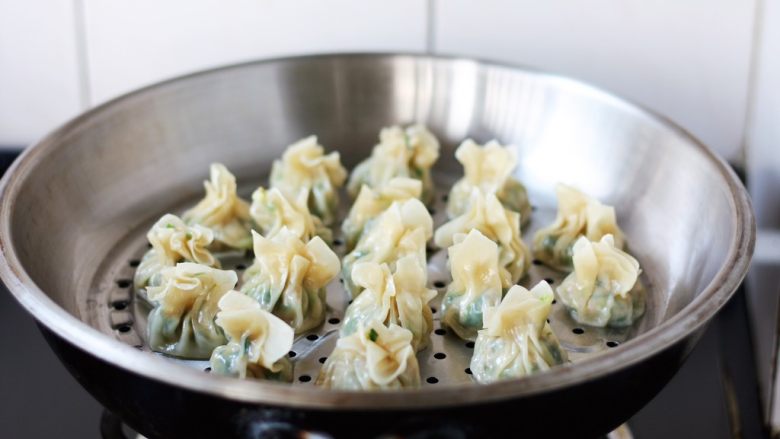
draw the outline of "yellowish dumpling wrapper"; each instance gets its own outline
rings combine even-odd
[[[309,194],[303,190],[299,195],[298,199],[287,199],[280,190],[274,188],[267,190],[261,187],[252,194],[252,203],[250,207],[250,213],[263,236],[268,237],[276,235],[284,226],[305,242],[316,236],[320,236],[325,242],[332,242],[332,233],[322,222],[319,217],[311,215],[306,204]]]
[[[338,190],[344,183],[347,177],[346,169],[340,164],[340,156],[338,152],[332,152],[326,155],[322,146],[318,144],[316,136],[309,136],[289,146],[283,155],[281,160],[274,161],[270,177],[271,188],[277,188],[289,199],[298,200],[301,192],[308,193],[307,204],[311,213],[319,217],[325,225],[330,225],[335,221],[338,211],[339,198]]]
[[[400,259],[396,264],[395,270],[392,274],[388,265],[371,262],[358,263],[353,267],[352,278],[356,284],[365,290],[348,306],[340,333],[342,337],[350,335],[369,322],[374,320],[382,322],[386,325],[395,324],[407,329],[413,333],[412,344],[416,351],[424,350],[430,343],[430,334],[433,328],[432,312],[428,304],[437,294],[436,290],[426,288],[427,278],[426,267],[412,254]]]
[[[391,270],[395,270],[395,264],[398,260],[407,255],[415,255],[423,266],[426,262],[426,243],[432,234],[433,220],[424,205],[418,199],[411,199],[404,201],[395,201],[378,217],[368,223],[359,241],[353,250],[344,257],[342,276],[346,288],[351,297],[357,297],[363,289],[352,280],[352,267],[359,262],[387,263]]]
[[[483,328],[483,312],[489,307],[498,305],[501,301],[502,291],[501,269],[499,265],[499,252],[497,244],[475,229],[467,235],[459,234],[454,237],[455,243],[448,249],[449,263],[453,281],[448,287],[442,302],[442,324],[452,330],[460,337],[466,340],[476,340],[478,330]]]
[[[263,309],[271,312],[293,327],[296,333],[301,333],[320,325],[324,320],[326,312],[325,286],[336,277],[340,269],[339,257],[317,236],[305,243],[284,226],[279,232],[267,239],[253,230],[255,261],[244,273],[241,292],[255,299]]]
[[[485,384],[506,379],[517,378],[546,370],[553,366],[567,362],[567,356],[546,320],[549,314],[554,297],[552,289],[545,281],[541,281],[530,291],[518,285],[512,287],[498,306],[486,309],[484,321],[485,329],[479,331],[470,365],[473,376],[479,382]]]
[[[473,229],[479,230],[484,235],[498,244],[499,252],[499,264],[502,284],[504,288],[508,288],[519,281],[527,272],[530,265],[530,252],[521,239],[520,228],[520,217],[518,213],[504,208],[498,198],[493,194],[473,189],[468,210],[462,215],[448,222],[437,229],[434,238],[435,244],[441,248],[447,248],[454,243],[454,235],[462,233],[468,233]]]
[[[216,323],[223,331],[228,340],[227,344],[217,347],[211,355],[210,362],[213,373],[242,378],[268,379],[277,381],[290,382],[293,377],[293,367],[287,356],[292,347],[294,336],[294,330],[279,318],[261,308],[258,302],[247,296],[236,291],[229,291],[218,301],[219,311],[216,318]]]
[[[598,327],[624,327],[632,325],[645,312],[645,299],[644,288],[639,278],[641,271],[638,261],[615,246],[612,235],[606,235],[598,242],[592,242],[585,237],[579,237],[573,248],[573,260],[574,272],[568,275],[557,289],[561,302],[568,308],[573,319],[581,323]]]
[[[227,293],[234,288],[238,280],[235,272],[217,269],[194,263],[180,263],[175,266],[163,269],[161,285],[147,288],[148,298],[155,306],[149,315],[147,332],[150,348],[155,351],[178,357],[197,359],[208,359],[214,348],[225,343],[225,337],[215,323],[219,300]]]
[[[420,386],[420,374],[419,367],[412,344],[413,335],[410,331],[394,324],[387,327],[380,322],[372,321],[351,335],[338,339],[336,347],[324,364],[316,381],[317,385],[330,389],[351,390],[386,390],[406,388],[416,388]]]
[[[215,243],[222,247],[237,249],[246,249],[251,248],[251,220],[248,203],[238,197],[236,179],[227,169],[224,165],[216,163],[210,166],[210,180],[204,182],[206,195],[197,205],[184,213],[181,218],[189,225],[197,224],[213,230]],[[214,248],[215,251],[223,248]]]
[[[403,177],[398,177],[390,180],[380,188],[375,190],[365,185],[361,187],[360,192],[342,225],[342,229],[348,250],[354,248],[362,233],[367,222],[381,214],[385,210],[395,201],[403,201],[414,198],[420,198],[422,191],[422,184],[419,180]]]
[[[433,194],[433,184],[430,171],[439,156],[439,142],[427,129],[424,125],[417,124],[404,129],[399,126],[383,128],[380,133],[380,142],[374,148],[370,157],[357,166],[353,171],[347,186],[347,190],[351,197],[355,198],[364,184],[375,190],[380,189],[395,177],[405,177],[420,180],[422,184],[422,200],[430,200]]]
[[[457,159],[464,167],[464,177],[453,186],[448,197],[447,213],[451,219],[466,213],[473,189],[477,188],[486,193],[495,194],[504,207],[520,214],[522,224],[526,224],[530,218],[531,210],[526,189],[512,174],[517,163],[517,156],[512,146],[505,147],[494,140],[482,146],[470,139],[466,139],[457,149],[455,155]]]
[[[558,211],[556,219],[550,226],[541,229],[535,234],[533,247],[535,257],[553,268],[565,271],[570,270],[572,265],[572,252],[574,243],[581,236],[585,236],[591,241],[599,241],[604,235],[609,234],[613,235],[616,247],[622,249],[624,245],[624,234],[617,225],[615,211],[613,207],[605,205],[574,188],[563,184],[558,184],[556,188],[558,203]]]
[[[143,257],[136,271],[134,278],[134,285],[141,297],[146,298],[145,287],[150,286],[160,286],[162,269],[175,266],[179,262],[192,262],[213,267],[219,268],[220,264],[208,249],[214,239],[212,230],[199,225],[188,226],[178,217],[172,214],[165,214],[152,227],[147,234],[147,238],[152,247]]]

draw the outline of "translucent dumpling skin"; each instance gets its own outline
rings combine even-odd
[[[574,272],[568,275],[557,289],[558,294],[563,304],[568,308],[573,319],[581,323],[598,327],[624,327],[632,325],[645,312],[645,291],[639,277],[641,270],[636,259],[616,247],[612,235],[606,235],[598,242],[592,242],[584,237],[579,238],[573,248],[573,258]]]
[[[136,271],[134,278],[134,286],[139,295],[146,300],[146,286],[159,286],[161,282],[161,271],[167,267],[173,267],[179,262],[191,262],[212,267],[219,268],[220,264],[208,249],[214,239],[213,230],[197,225],[188,226],[177,216],[167,213],[156,222],[147,234],[147,238],[152,247],[143,257]]]
[[[415,255],[423,266],[426,262],[426,243],[432,234],[433,220],[424,205],[418,199],[411,199],[404,201],[396,201],[376,218],[368,222],[359,241],[353,250],[344,257],[342,275],[345,287],[352,298],[357,297],[364,288],[355,283],[352,277],[352,269],[355,264],[363,262],[387,263],[391,270],[395,270],[395,263],[404,256]]]
[[[361,187],[360,192],[342,225],[342,229],[348,250],[352,250],[361,236],[367,222],[381,214],[385,210],[395,201],[403,201],[413,198],[420,198],[422,191],[422,183],[418,180],[402,177],[390,179],[383,187],[375,190],[365,185]]]
[[[241,292],[255,299],[263,309],[272,313],[294,328],[296,333],[301,333],[320,325],[324,321],[326,310],[325,286],[336,277],[340,269],[339,257],[317,236],[305,243],[295,234],[284,227],[277,233],[268,239],[253,231],[255,262],[244,272]]]
[[[309,136],[288,147],[280,160],[276,160],[273,164],[270,177],[271,187],[279,189],[288,199],[299,199],[301,192],[307,193],[307,204],[311,213],[319,217],[325,225],[330,225],[335,221],[338,210],[339,199],[338,190],[345,182],[347,175],[346,169],[341,165],[339,152],[332,152],[326,155],[322,146],[318,144],[316,136]]]
[[[435,290],[426,288],[427,278],[426,269],[415,256],[409,255],[399,260],[392,275],[388,265],[369,262],[356,264],[353,269],[352,277],[356,284],[364,288],[363,292],[347,307],[340,336],[349,336],[373,320],[380,321],[386,325],[395,324],[411,331],[413,335],[412,344],[416,351],[424,350],[430,343],[430,334],[433,328],[432,310],[427,303],[437,295]]]
[[[553,291],[547,283],[542,281],[530,291],[520,286],[513,286],[498,306],[487,309],[485,315],[485,328],[479,332],[475,345],[470,368],[475,379],[480,383],[485,384],[507,379],[518,378],[544,370],[567,361],[567,356],[546,320],[550,311],[553,298]]]
[[[452,330],[461,338],[468,340],[475,340],[478,332],[483,326],[483,312],[489,307],[496,306],[501,302],[502,288],[497,245],[477,230],[472,230],[467,236],[462,234],[455,237],[456,243],[448,249],[449,255],[449,263],[453,279],[442,301],[442,324]]]
[[[298,199],[289,199],[279,190],[275,188],[267,190],[261,187],[253,193],[250,211],[253,220],[261,234],[266,237],[273,236],[285,227],[296,235],[302,240],[307,241],[315,236],[319,236],[327,243],[332,243],[332,232],[322,222],[320,218],[311,214],[307,206],[308,192],[304,191],[299,193]]]
[[[455,234],[467,234],[473,229],[479,230],[485,236],[498,244],[499,254],[499,265],[502,284],[505,289],[516,283],[526,274],[530,264],[530,252],[522,240],[520,228],[520,217],[518,213],[505,209],[494,194],[482,192],[478,189],[473,189],[471,196],[471,200],[467,211],[438,228],[434,237],[435,244],[441,248],[447,248],[453,244]]]
[[[380,133],[380,142],[374,148],[370,157],[357,166],[353,171],[347,186],[347,190],[351,197],[355,198],[363,185],[378,191],[395,177],[401,177],[412,178],[420,181],[422,185],[422,201],[429,201],[433,195],[433,182],[431,176],[431,168],[439,157],[439,141],[422,125],[415,125],[403,129],[398,126],[394,126],[382,129]]]
[[[603,204],[572,187],[560,184],[556,188],[558,203],[558,212],[555,221],[549,226],[541,229],[535,234],[533,246],[535,257],[551,267],[563,271],[569,271],[572,267],[572,253],[574,242],[583,235],[592,241],[597,241],[607,234],[613,235],[615,244],[618,248],[624,248],[624,240],[622,231],[618,228],[614,208]]]
[[[293,366],[287,356],[293,344],[294,332],[292,328],[274,315],[262,309],[255,300],[236,291],[229,291],[220,300],[216,322],[226,335],[228,343],[214,349],[210,359],[212,373],[242,378],[264,379],[287,382],[293,381]]]
[[[250,249],[252,242],[250,232],[252,223],[247,202],[238,197],[236,179],[222,164],[211,164],[210,173],[210,179],[204,182],[206,195],[197,205],[184,213],[181,218],[188,224],[197,224],[209,228],[213,231],[215,243],[212,250],[235,249]]]
[[[486,193],[495,194],[504,207],[520,214],[522,224],[527,224],[530,218],[531,210],[526,189],[512,174],[517,163],[517,157],[512,146],[504,147],[494,140],[481,147],[471,139],[467,139],[457,149],[455,155],[464,168],[464,177],[453,186],[448,197],[447,212],[450,218],[455,218],[467,211],[473,189],[477,188]]]
[[[180,263],[173,267],[168,267],[162,270],[162,281],[160,286],[147,288],[148,298],[154,304],[154,308],[149,315],[147,332],[149,344],[152,350],[173,356],[194,359],[209,359],[214,348],[225,343],[225,338],[222,331],[215,322],[219,301],[226,293],[234,288],[237,282],[237,275],[232,271],[225,271],[194,263]]]
[[[413,335],[410,331],[399,326],[392,324],[387,327],[380,322],[374,321],[362,327],[353,334],[339,339],[336,347],[324,364],[316,381],[317,385],[328,389],[351,390],[387,390],[409,388],[416,388],[420,386],[420,372],[412,342]]]

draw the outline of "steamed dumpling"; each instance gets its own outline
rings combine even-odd
[[[288,199],[278,189],[274,188],[267,190],[261,187],[252,194],[252,203],[250,207],[250,213],[261,234],[266,237],[273,236],[285,227],[292,232],[302,240],[307,241],[316,236],[320,236],[325,242],[332,242],[332,233],[322,222],[319,217],[311,215],[306,204],[308,197],[308,192],[302,191],[297,199]]]
[[[380,142],[374,148],[370,157],[358,165],[353,171],[347,186],[347,190],[351,197],[356,197],[362,186],[365,185],[375,190],[379,190],[395,177],[406,177],[420,180],[422,184],[422,200],[430,200],[433,194],[433,185],[430,170],[439,157],[439,142],[427,129],[424,125],[413,125],[404,130],[399,125],[381,129]]]
[[[448,197],[447,213],[451,219],[465,213],[468,209],[471,193],[475,187],[485,192],[495,194],[504,207],[520,214],[522,223],[526,224],[530,218],[531,208],[525,187],[511,175],[517,163],[517,157],[512,147],[504,147],[494,140],[489,142],[485,146],[480,146],[471,139],[467,139],[456,149],[455,156],[464,167],[464,177],[453,186]]]
[[[426,267],[421,264],[417,257],[409,255],[397,261],[395,270],[392,274],[388,265],[371,262],[358,263],[353,267],[352,276],[353,281],[364,290],[346,310],[341,336],[348,336],[369,322],[375,320],[382,322],[386,325],[395,324],[407,329],[413,333],[412,344],[416,351],[422,350],[428,346],[433,325],[432,312],[428,304],[438,293],[434,290],[426,288],[427,278]]]
[[[413,335],[410,331],[394,324],[388,327],[377,321],[372,321],[351,335],[339,339],[335,348],[324,364],[315,384],[329,389],[350,390],[385,390],[407,388],[415,388],[420,386],[420,374],[419,367],[412,344]]]
[[[251,220],[248,203],[237,196],[236,178],[221,164],[215,163],[210,166],[210,180],[204,182],[206,195],[197,205],[184,213],[182,218],[188,225],[197,224],[213,230],[215,243],[220,247],[224,247],[236,249],[246,249],[251,248]]]
[[[335,152],[325,155],[323,147],[317,143],[317,136],[310,136],[289,146],[283,155],[281,160],[274,161],[270,177],[271,188],[277,188],[289,199],[298,200],[301,192],[308,192],[307,204],[311,213],[319,217],[325,225],[330,225],[335,221],[338,211],[339,198],[338,190],[345,182],[347,175],[346,169],[341,165],[339,152]]]
[[[305,244],[297,235],[285,227],[268,239],[253,231],[255,262],[244,272],[241,292],[257,300],[262,309],[271,312],[293,327],[296,333],[301,333],[320,325],[324,320],[326,312],[325,286],[338,275],[340,267],[338,256],[318,237],[314,237]]]
[[[419,180],[403,177],[398,177],[390,180],[383,186],[375,190],[365,185],[361,187],[360,192],[342,225],[342,229],[348,250],[352,250],[359,239],[367,222],[380,214],[385,210],[395,201],[402,201],[414,198],[420,198],[422,191],[422,185]]]
[[[502,295],[502,284],[499,263],[499,253],[497,244],[475,229],[467,235],[460,234],[455,237],[455,244],[448,249],[450,267],[453,279],[442,301],[442,324],[454,331],[460,337],[467,340],[475,340],[478,332],[483,326],[483,315],[486,308],[499,305]]]
[[[485,329],[479,331],[470,365],[473,376],[480,383],[486,384],[505,379],[517,378],[546,370],[567,361],[567,356],[546,320],[550,312],[553,299],[553,291],[547,283],[542,281],[530,291],[518,285],[514,286],[509,290],[499,306],[487,309],[485,315]]]
[[[219,301],[226,293],[234,288],[237,282],[236,272],[216,269],[203,265],[192,263],[180,263],[173,267],[163,268],[161,285],[147,288],[148,298],[155,306],[149,315],[147,328],[149,344],[152,350],[174,356],[193,359],[208,359],[215,347],[225,344],[226,340],[221,330],[215,322]]]
[[[565,271],[570,270],[572,265],[572,249],[575,242],[581,235],[592,241],[599,241],[605,234],[612,234],[616,247],[622,249],[624,245],[623,233],[617,225],[615,211],[613,207],[605,205],[574,188],[559,183],[556,188],[559,207],[556,219],[550,226],[541,229],[534,235],[534,253],[535,257],[553,268]]]
[[[222,329],[228,340],[227,344],[214,349],[210,359],[210,365],[214,373],[242,378],[266,379],[287,382],[293,381],[293,367],[287,355],[293,345],[294,333],[292,328],[274,315],[262,309],[256,301],[249,297],[236,291],[230,291],[223,296],[218,303],[219,309],[216,320],[217,325]]]
[[[584,237],[579,238],[573,248],[573,260],[574,272],[568,275],[557,289],[561,302],[568,308],[573,319],[587,325],[601,327],[607,326],[616,327],[624,327],[632,325],[645,311],[644,289],[639,278],[641,272],[638,261],[615,246],[612,235],[606,235],[598,242],[592,242]]]
[[[355,248],[344,257],[342,276],[346,288],[351,297],[357,297],[363,288],[355,284],[352,278],[352,266],[359,262],[366,262],[387,263],[393,271],[396,261],[407,255],[415,255],[423,266],[426,262],[426,243],[432,234],[433,221],[425,206],[417,199],[395,202],[379,216],[367,224],[363,233]]]
[[[142,297],[146,299],[145,287],[150,286],[159,286],[161,282],[161,271],[167,267],[173,267],[179,262],[192,262],[207,266],[219,268],[220,264],[207,248],[212,244],[214,237],[212,230],[198,225],[187,226],[178,216],[166,214],[155,223],[147,234],[147,238],[152,247],[143,257],[136,271],[134,278],[134,287]]]
[[[468,233],[473,229],[477,229],[484,235],[498,244],[500,273],[502,285],[505,289],[516,283],[526,274],[530,264],[530,252],[521,239],[520,230],[520,217],[518,213],[504,208],[494,194],[481,192],[477,189],[473,189],[468,209],[464,214],[448,222],[437,229],[434,238],[435,244],[441,248],[447,248],[453,244],[455,235],[461,233]]]

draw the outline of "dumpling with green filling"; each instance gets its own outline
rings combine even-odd
[[[408,255],[397,261],[395,270],[392,274],[388,265],[371,262],[358,263],[353,267],[352,278],[356,284],[365,289],[347,308],[340,333],[342,337],[350,335],[369,322],[375,320],[382,322],[386,325],[395,324],[407,329],[413,333],[412,344],[416,351],[424,350],[430,343],[430,334],[433,328],[432,312],[428,302],[437,295],[436,290],[426,288],[427,278],[426,268],[414,255]]]
[[[567,361],[567,356],[546,320],[550,312],[553,299],[553,291],[545,281],[541,281],[530,291],[518,285],[512,287],[497,307],[488,308],[485,313],[485,328],[480,331],[476,340],[470,366],[471,371],[477,382],[485,384],[508,379],[518,378],[549,369]]]
[[[573,319],[582,324],[599,327],[626,327],[632,325],[645,312],[645,291],[640,279],[641,270],[637,260],[617,247],[612,236],[607,234],[597,242],[593,242],[585,237],[580,237],[574,245],[572,258],[574,271],[567,276],[557,288],[559,298],[569,311]]]
[[[340,267],[338,256],[328,247],[320,237],[315,237],[305,243],[293,232],[285,227],[267,239],[253,230],[255,261],[243,274],[241,292],[256,300],[264,310],[271,312],[293,327],[296,333],[301,333],[318,326],[324,321],[326,312],[326,285],[338,275]]]
[[[467,235],[461,234],[455,235],[455,244],[448,248],[449,264],[453,279],[442,301],[441,320],[442,324],[452,330],[460,337],[466,340],[476,340],[478,330],[483,329],[483,317],[485,309],[499,304],[502,296],[502,283],[500,274],[498,245],[474,228]]]
[[[375,190],[363,185],[347,217],[342,224],[342,229],[347,247],[350,251],[356,244],[360,237],[367,222],[380,214],[396,201],[402,201],[414,198],[420,198],[422,191],[422,185],[419,180],[403,177],[397,177],[388,181],[384,186]]]
[[[309,136],[289,146],[280,159],[273,162],[270,178],[270,184],[272,188],[277,188],[289,199],[297,200],[301,192],[308,192],[307,205],[311,213],[320,218],[325,225],[330,225],[335,221],[338,211],[339,197],[338,190],[344,183],[347,177],[347,170],[341,165],[339,152],[324,153],[324,147],[318,144],[316,136]]]
[[[143,257],[134,275],[134,287],[142,298],[146,299],[146,286],[159,286],[162,280],[161,271],[167,267],[173,267],[179,262],[191,262],[212,267],[219,268],[221,264],[208,249],[214,239],[212,230],[199,225],[188,226],[178,217],[172,214],[165,214],[152,227],[147,234],[147,238],[152,247]]]
[[[327,389],[350,390],[389,390],[407,388],[416,388],[420,386],[420,374],[419,367],[412,344],[413,335],[410,331],[394,324],[387,326],[377,321],[373,321],[361,327],[351,335],[339,338],[336,347],[324,364],[316,381],[317,385]]]
[[[580,236],[585,236],[591,241],[599,241],[605,234],[613,234],[615,246],[621,249],[624,248],[624,236],[617,224],[614,207],[602,204],[597,200],[570,186],[558,184],[556,188],[558,203],[558,211],[555,221],[551,225],[537,231],[534,237],[533,249],[535,257],[549,266],[562,271],[570,271],[572,266],[572,252],[574,244]]]
[[[418,199],[411,199],[404,201],[396,201],[380,215],[372,221],[368,222],[362,235],[354,249],[344,257],[342,275],[345,287],[352,298],[357,297],[363,289],[352,280],[352,268],[356,263],[363,262],[387,263],[391,270],[395,270],[395,262],[407,255],[415,255],[422,264],[426,264],[426,243],[432,235],[433,220],[424,205]]]
[[[315,236],[319,236],[327,243],[332,242],[332,232],[324,225],[319,217],[311,215],[306,204],[308,193],[301,190],[297,199],[288,199],[282,192],[275,188],[266,190],[260,186],[252,195],[252,203],[250,207],[250,213],[261,234],[267,238],[279,232],[285,226],[302,240],[307,241]]]
[[[210,365],[213,373],[241,378],[263,379],[286,382],[293,381],[293,366],[287,356],[292,347],[294,336],[294,330],[279,318],[261,308],[255,300],[236,291],[229,291],[218,301],[219,311],[215,322],[223,331],[227,338],[227,344],[215,348],[210,359]]]
[[[530,264],[531,257],[530,252],[521,238],[520,225],[520,215],[516,212],[504,208],[495,194],[483,192],[475,188],[472,192],[468,208],[466,212],[441,226],[435,231],[434,242],[440,248],[447,248],[453,244],[455,235],[461,233],[468,233],[473,229],[477,229],[484,235],[498,244],[500,273],[502,285],[505,289],[516,283],[526,274]]]
[[[192,359],[208,359],[215,347],[225,344],[226,340],[222,331],[215,322],[219,301],[229,291],[235,287],[238,279],[235,272],[217,269],[194,263],[180,263],[175,266],[163,269],[161,285],[147,288],[148,299],[155,305],[148,317],[148,340],[150,348],[154,351],[177,357]]]
[[[181,218],[189,225],[195,224],[210,228],[214,233],[214,243],[211,249],[217,251],[228,249],[250,249],[252,241],[250,233],[252,222],[249,211],[249,204],[237,196],[237,186],[235,178],[223,164],[213,163],[210,168],[210,179],[204,182],[206,195],[198,204],[184,213]]]
[[[478,188],[484,192],[495,194],[505,208],[520,213],[522,224],[527,224],[531,214],[531,208],[525,186],[511,175],[517,163],[517,155],[511,146],[504,147],[494,140],[482,146],[470,139],[466,139],[457,149],[454,155],[464,168],[464,177],[453,186],[448,197],[447,213],[451,219],[467,212],[471,194],[474,188]]]
[[[351,197],[355,198],[364,185],[376,190],[380,189],[395,177],[405,177],[417,179],[422,182],[422,201],[428,201],[432,198],[434,190],[431,175],[431,168],[438,159],[440,146],[436,138],[424,125],[418,124],[403,129],[399,126],[395,126],[384,128],[380,131],[379,142],[372,151],[371,156],[358,165],[352,172],[347,186],[347,190]]]

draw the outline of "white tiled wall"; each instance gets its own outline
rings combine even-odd
[[[81,108],[76,50],[75,17],[72,2],[60,0],[32,0],[24,2],[12,0],[0,0],[0,145],[24,145],[41,136],[47,131],[79,112]]]
[[[580,78],[640,103],[672,118],[722,154],[732,158],[737,157],[742,143],[747,96],[755,1],[709,0],[599,0],[579,1],[557,0],[538,1],[532,0],[435,0],[435,47],[438,52],[462,54],[532,66]]]
[[[474,56],[530,65],[578,77],[625,96],[673,118],[730,159],[740,159],[745,130],[756,0],[662,0],[651,2],[636,0],[545,1],[521,0],[400,0],[392,2],[349,0],[328,1],[234,0],[229,2],[214,0],[123,1],[119,0],[0,0],[0,144],[30,142],[76,112],[142,85],[195,70],[256,58],[320,52],[351,51],[426,51]]]
[[[397,0],[390,2],[347,0],[328,1],[306,0],[293,2],[280,0],[191,1],[187,0],[141,1],[89,1],[86,5],[86,17],[91,95],[96,103],[144,84],[195,70],[257,58],[313,53],[347,51],[425,51],[426,2],[414,0]]]

